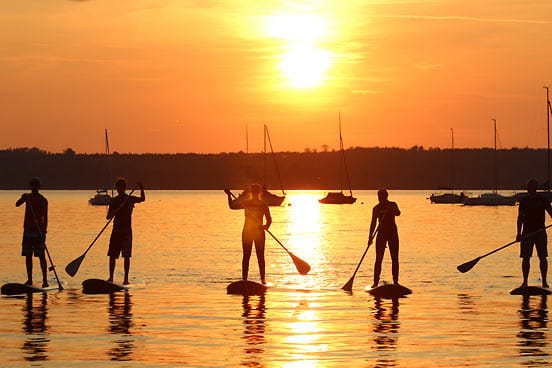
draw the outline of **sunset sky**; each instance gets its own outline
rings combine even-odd
[[[492,118],[497,120],[500,147],[546,147],[546,85],[552,84],[552,0],[392,0],[338,1],[96,0],[84,1],[52,0],[0,1],[0,149],[34,146],[57,153],[69,147],[80,153],[104,152],[103,130],[108,129],[112,152],[192,152],[209,153],[246,151],[245,131],[248,126],[250,152],[262,150],[263,124],[267,124],[275,151],[300,151],[327,146],[338,149],[338,116],[341,112],[344,146],[450,147],[453,127],[456,147],[492,147],[493,141]]]

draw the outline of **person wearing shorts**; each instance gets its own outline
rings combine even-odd
[[[22,256],[24,256],[26,261],[27,280],[24,284],[33,285],[33,256],[39,259],[43,280],[42,287],[48,287],[47,272],[47,265],[45,255],[45,239],[47,231],[48,219],[48,201],[39,191],[41,184],[39,178],[32,178],[29,183],[31,189],[31,193],[23,193],[21,197],[16,202],[16,206],[18,207],[25,203],[24,227],[22,245]]]
[[[528,284],[528,278],[530,270],[530,259],[533,254],[533,248],[536,248],[536,252],[539,259],[542,286],[548,288],[547,277],[548,264],[547,259],[548,254],[547,249],[547,236],[545,228],[545,215],[546,211],[552,218],[552,207],[547,198],[537,193],[538,183],[535,179],[530,179],[527,184],[527,189],[528,195],[521,199],[518,207],[517,230],[516,240],[520,242],[520,256],[522,259],[522,269],[523,281],[521,287],[526,287]]]
[[[109,260],[109,276],[108,281],[113,282],[114,273],[117,259],[122,256],[124,260],[124,276],[123,285],[129,284],[130,259],[132,255],[132,227],[131,222],[132,214],[135,203],[145,202],[145,194],[142,182],[136,183],[140,190],[140,197],[130,195],[126,195],[127,183],[124,178],[118,178],[115,184],[118,194],[117,196],[111,199],[109,206],[108,213],[106,217],[109,220],[113,218],[113,229],[111,234],[108,252]]]

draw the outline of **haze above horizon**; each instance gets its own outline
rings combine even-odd
[[[363,1],[228,1],[126,0],[114,1],[31,1],[2,3],[0,15],[0,69],[2,133],[0,149],[35,146],[56,153],[70,147],[79,153],[104,152],[104,128],[108,129],[112,151],[140,153],[151,152],[169,153],[184,152],[211,153],[246,151],[246,126],[249,152],[259,152],[263,145],[263,125],[267,124],[275,150],[300,152],[306,149],[339,149],[338,116],[341,112],[344,147],[451,147],[451,127],[457,148],[493,147],[492,118],[497,120],[499,148],[521,147],[542,148],[547,146],[546,92],[543,86],[552,84],[551,47],[546,47],[552,30],[552,2],[540,1],[529,4],[513,0],[467,1],[392,0],[367,2]]]

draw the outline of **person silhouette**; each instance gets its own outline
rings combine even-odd
[[[388,200],[388,193],[386,189],[380,189],[377,193],[379,203],[373,207],[372,216],[370,227],[368,245],[372,244],[374,235],[376,235],[376,224],[378,224],[376,242],[376,255],[374,267],[374,279],[372,288],[377,287],[379,283],[382,263],[386,246],[388,243],[392,264],[392,270],[393,282],[398,285],[399,271],[399,240],[397,228],[395,221],[395,217],[400,215],[400,211],[396,203]]]
[[[262,187],[257,184],[252,184],[247,198],[232,199],[232,194],[228,188],[224,190],[227,195],[229,208],[235,210],[244,209],[245,218],[242,233],[242,248],[243,252],[242,265],[242,280],[248,280],[249,262],[252,251],[253,243],[255,244],[255,248],[260,274],[261,282],[266,285],[264,252],[265,246],[265,230],[268,230],[272,222],[270,211],[268,206],[262,198]],[[263,226],[263,216],[267,220]]]
[[[540,268],[542,287],[548,288],[547,277],[548,264],[547,259],[548,254],[547,247],[547,235],[545,229],[545,215],[546,211],[552,218],[552,207],[547,198],[537,193],[538,183],[536,179],[532,178],[527,181],[527,189],[528,195],[520,199],[518,210],[517,225],[517,233],[516,240],[520,242],[520,256],[522,259],[522,271],[523,281],[521,287],[526,287],[528,284],[528,278],[530,270],[530,259],[533,253],[533,249],[535,246],[540,262],[539,264]]]

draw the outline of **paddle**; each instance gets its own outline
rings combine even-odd
[[[66,273],[70,275],[71,277],[75,276],[79,268],[85,257],[88,252],[111,222],[115,218],[115,214],[124,206],[127,200],[135,190],[136,188],[135,186],[118,208],[115,210],[113,215],[107,222],[87,248],[83,254],[72,261],[68,264],[65,268]]]
[[[50,267],[48,269],[49,271],[53,271],[55,277],[58,285],[58,290],[60,291],[64,290],[64,289],[57,274],[55,264],[54,266],[53,261],[49,251],[46,245],[44,235],[41,230],[32,205],[30,201],[29,202],[27,197],[26,202],[29,207],[35,222],[38,231],[42,239],[44,239],[44,247],[50,263]]]
[[[270,231],[271,230],[266,229],[266,232],[270,234],[275,241],[285,250],[292,259],[298,272],[302,275],[307,275],[311,268],[309,264],[305,261],[295,255],[286,248]]]
[[[370,247],[371,239],[372,241],[378,231],[379,227],[378,227],[372,235],[368,244],[352,276],[342,288],[342,290],[344,290],[350,292],[352,291],[353,284],[354,280],[354,278],[364,259],[367,252]]]
[[[470,261],[464,263],[456,267],[460,273],[465,273],[471,270],[479,261],[481,259],[501,250],[514,244],[518,242],[519,240],[515,240],[498,248],[489,252]],[[524,239],[534,235],[552,226],[552,224],[546,226],[542,229],[524,235],[520,240]]]
[[[286,248],[280,241],[280,240],[275,237],[270,230],[266,229],[265,231],[285,250],[292,259],[298,272],[303,275],[307,275],[311,268],[309,264],[305,261],[295,255]],[[229,189],[225,189],[225,192],[229,194],[235,199],[237,199],[237,198]]]

